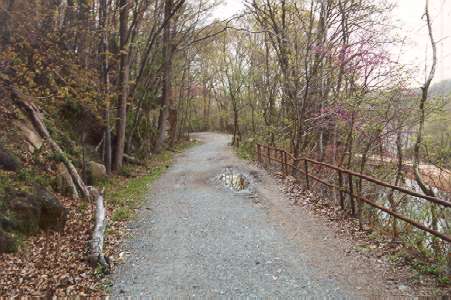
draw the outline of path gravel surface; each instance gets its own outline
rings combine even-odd
[[[298,208],[295,213],[274,181],[265,171],[237,158],[229,145],[230,136],[212,133],[199,133],[194,137],[202,142],[177,156],[173,164],[153,186],[142,209],[135,220],[129,226],[131,234],[125,245],[126,258],[113,275],[112,296],[199,297],[230,298],[288,298],[304,296],[347,298],[359,297],[377,290],[380,279],[354,258],[345,256],[340,247],[340,242],[320,222]],[[216,179],[227,166],[251,175],[251,193],[234,193]]]

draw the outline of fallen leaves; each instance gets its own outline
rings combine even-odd
[[[451,291],[451,286],[444,286],[438,283],[435,277],[425,274],[421,274],[413,270],[401,253],[405,253],[407,248],[402,243],[392,241],[390,237],[378,233],[377,229],[373,229],[366,226],[361,230],[357,218],[351,218],[348,213],[342,210],[332,197],[322,197],[319,192],[313,192],[309,190],[305,190],[303,186],[297,183],[295,178],[291,176],[284,177],[281,172],[274,172],[270,174],[277,180],[279,188],[287,197],[292,205],[303,207],[321,220],[346,247],[345,255],[357,258],[364,257],[368,263],[374,266],[378,266],[384,273],[387,289],[396,290],[403,292],[411,289],[415,295],[448,295]],[[403,258],[396,261],[392,260],[399,257]],[[292,238],[298,233],[296,232]]]
[[[60,198],[61,203],[69,210],[69,214],[65,229],[63,233],[49,232],[42,232],[24,241],[18,252],[13,254],[0,254],[0,296],[21,296],[25,295],[45,297],[71,295],[102,295],[101,284],[98,277],[86,261],[87,248],[93,224],[93,205],[87,203],[80,200],[74,200],[66,198]]]

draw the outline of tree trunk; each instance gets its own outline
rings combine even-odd
[[[120,12],[120,23],[119,27],[120,41],[120,63],[119,86],[120,89],[119,94],[119,104],[117,113],[116,132],[117,137],[114,162],[113,167],[114,171],[117,171],[121,169],[123,164],[123,157],[125,148],[126,128],[126,110],[129,88],[129,64],[128,41],[128,30],[129,8],[128,0],[119,0]]]
[[[74,51],[76,50],[75,42],[77,34],[78,28],[76,25],[76,11],[75,0],[67,0],[67,4],[62,26],[63,39],[62,42],[67,50]]]
[[[164,15],[164,19],[167,20],[163,33],[163,70],[162,68],[163,76],[163,88],[160,106],[159,127],[159,135],[155,147],[155,152],[161,152],[168,138],[170,127],[170,115],[173,115],[172,108],[173,101],[172,88],[172,57],[171,34],[171,25],[172,23],[170,19],[173,5],[173,0],[165,0]]]
[[[209,130],[210,125],[209,118],[209,110],[210,102],[208,92],[207,80],[204,76],[202,79],[202,88],[203,108],[203,117],[204,121],[203,128],[205,130]],[[203,67],[206,69],[204,66]]]
[[[414,160],[413,164],[415,179],[424,194],[431,196],[435,196],[435,193],[431,187],[427,186],[422,177],[420,167],[420,148],[423,142],[423,135],[425,120],[425,105],[428,98],[428,91],[435,74],[437,62],[437,52],[436,43],[433,36],[432,25],[429,10],[429,1],[426,0],[426,3],[424,15],[426,18],[426,23],[428,30],[429,38],[432,49],[432,65],[428,76],[424,84],[421,89],[422,91],[419,108],[420,115],[419,126],[417,134],[416,142],[414,146]],[[438,231],[438,226],[437,209],[435,204],[431,203],[430,207],[431,219],[431,228]],[[438,239],[434,237],[432,241],[432,247],[437,257],[440,253],[440,248]]]
[[[89,49],[88,45],[90,29],[90,2],[92,1],[86,0],[79,0],[79,10],[78,14],[79,22],[79,32],[78,30],[79,35],[78,39],[79,43],[78,52],[80,64],[82,66],[86,69],[88,68],[89,56]]]
[[[108,11],[107,0],[100,0],[99,17],[99,27],[102,32],[100,42],[99,52],[100,60],[100,68],[102,92],[105,103],[105,110],[104,114],[106,127],[105,130],[104,149],[105,149],[104,161],[107,173],[107,175],[111,175],[112,167],[112,156],[110,118],[110,99],[109,94],[110,90],[109,67],[109,63],[108,54],[109,50],[108,41],[109,37],[108,30]]]
[[[400,125],[397,132],[396,142],[397,154],[397,167],[396,176],[394,184],[396,186],[398,186],[402,178],[403,159],[402,144],[402,128]],[[390,204],[390,207],[393,212],[397,212],[398,204],[395,199],[394,194],[393,188],[389,193],[387,198]],[[394,241],[398,240],[399,236],[398,227],[397,222],[398,224],[398,220],[395,216],[391,216],[392,220],[392,232]]]
[[[237,101],[236,99],[234,100],[232,100],[233,106],[233,118],[234,126],[233,139],[231,145],[237,147],[239,147],[239,143],[241,138],[241,136],[239,128],[239,114],[237,104],[235,101]]]

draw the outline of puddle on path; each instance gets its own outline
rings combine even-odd
[[[249,189],[250,183],[249,177],[240,172],[239,171],[229,167],[224,169],[224,171],[220,174],[218,178],[221,183],[228,188],[236,192],[240,192]]]

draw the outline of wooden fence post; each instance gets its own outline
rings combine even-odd
[[[293,157],[293,163],[291,167],[291,175],[296,178],[296,169],[298,166],[298,159]]]
[[[283,156],[284,168],[284,172],[285,176],[288,176],[288,168],[287,159],[287,155],[286,151],[283,151]]]
[[[450,242],[447,246],[447,273],[448,277],[451,277],[451,245],[450,245],[451,243]]]
[[[339,189],[340,205],[341,209],[344,209],[344,203],[343,186],[343,176],[341,171],[339,169],[338,172],[338,177]]]
[[[277,159],[279,160],[278,164],[280,164],[280,168],[283,174],[283,160],[281,159],[282,155],[281,151],[278,149],[274,149],[274,154],[276,161]]]
[[[280,150],[280,158],[282,170],[283,175],[284,173],[284,177],[286,176],[285,172],[284,159],[284,153],[283,155],[284,151],[282,150]]]
[[[265,162],[264,157],[268,157],[268,163],[271,164],[271,160],[276,160],[276,162],[281,163],[284,174],[288,174],[289,166],[291,166],[293,176],[302,173],[305,175],[305,189],[310,190],[310,177],[315,181],[335,190],[339,188],[340,204],[341,207],[344,211],[347,207],[346,193],[350,195],[350,210],[353,218],[359,217],[359,225],[363,226],[363,211],[364,205],[368,205],[372,207],[388,214],[394,218],[405,222],[421,230],[439,238],[451,244],[451,236],[429,227],[410,218],[396,211],[396,209],[386,207],[363,195],[363,180],[367,181],[386,188],[390,188],[404,194],[428,200],[429,202],[441,205],[447,208],[451,208],[451,204],[444,200],[412,191],[403,187],[391,185],[376,178],[334,165],[304,157],[305,158],[296,158],[289,153],[281,149],[265,145],[257,144],[257,155],[262,162]],[[338,176],[338,184],[328,182],[321,178],[321,173],[324,167],[335,170]],[[448,248],[448,263],[449,273],[451,270],[451,252]],[[309,175],[309,161],[313,166],[312,175]],[[290,155],[293,162],[292,166],[288,164],[288,155]],[[358,181],[355,184],[352,177],[356,177]],[[274,157],[271,157],[271,151],[274,152]],[[263,154],[265,148],[268,155]],[[317,164],[322,167],[316,168]],[[304,159],[304,166],[301,165]],[[304,167],[304,172],[300,169]],[[298,180],[298,175],[294,177]],[[318,173],[319,177],[314,176]],[[299,175],[299,179],[303,176]],[[356,195],[353,194],[356,190]],[[336,201],[336,196],[333,200]]]
[[[256,144],[257,148],[257,159],[259,163],[263,162],[261,160],[261,148],[260,144]]]
[[[352,175],[348,173],[348,174],[349,192],[351,204],[351,212],[353,217],[355,217],[355,205],[353,193],[353,188]]]
[[[289,171],[288,158],[288,154],[285,150],[284,155],[284,159],[285,163],[286,173],[287,177],[289,175]]]
[[[268,166],[271,167],[271,153],[270,148],[271,147],[267,146],[267,150],[268,162]]]
[[[279,155],[278,154],[278,158],[280,162],[280,166],[282,173],[283,174],[284,174],[283,167],[284,169],[283,161],[283,157],[282,150],[279,149],[275,150]],[[276,157],[277,159],[277,155],[275,155]]]
[[[255,152],[257,160],[257,162],[261,162],[259,161],[258,152],[258,144],[255,144]]]

